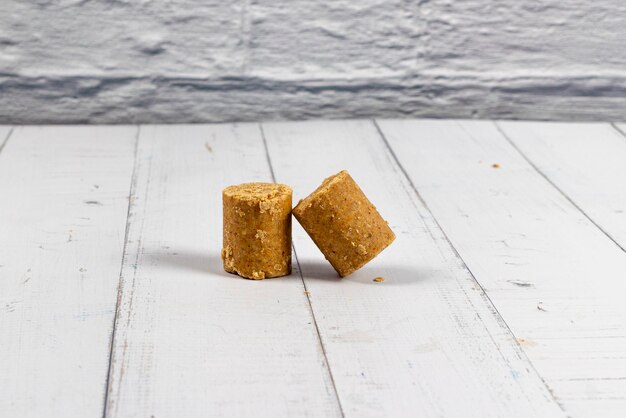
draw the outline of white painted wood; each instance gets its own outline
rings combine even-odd
[[[250,281],[224,272],[220,258],[222,221],[221,190],[227,185],[250,181],[272,181],[258,124],[238,125],[144,126],[140,133],[136,177],[130,216],[130,225],[116,326],[106,417],[307,416],[338,416],[340,412],[302,282],[298,275],[263,281]]]
[[[102,415],[109,360],[110,344],[119,278],[137,127],[69,127],[51,126],[16,128],[0,155],[0,305],[0,417],[97,417]]]
[[[492,122],[446,121],[380,121],[381,128],[420,194],[457,250],[515,335],[531,361],[570,416],[622,416],[626,408],[626,305],[623,300],[626,289],[626,254],[533,168],[505,139]]]
[[[376,259],[353,275],[340,280],[298,224],[294,222],[294,242],[343,409],[348,417],[377,416],[478,416],[560,416],[562,412],[479,287],[454,252],[429,212],[417,198],[391,158],[372,123],[368,121],[303,123],[271,123],[263,125],[277,181],[290,183],[294,188],[296,200],[311,192],[325,177],[342,169],[347,169],[386,218],[397,235],[397,240]],[[381,284],[371,280],[378,275],[387,278]]]
[[[543,174],[599,226],[604,231],[624,249],[626,249],[626,138],[609,124],[526,122],[497,122],[503,132],[538,170]]]

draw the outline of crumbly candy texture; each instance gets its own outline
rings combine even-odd
[[[349,174],[345,170],[328,178],[312,193],[307,197],[299,202],[293,210],[293,214],[340,276],[344,277],[354,272],[371,260],[395,240],[395,235],[388,225]]]
[[[223,245],[221,257],[226,271],[250,279],[263,279],[288,275],[291,271],[291,217],[292,191],[289,186],[270,183],[246,183],[238,185],[230,186],[223,190]]]

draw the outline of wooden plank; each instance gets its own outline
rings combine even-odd
[[[626,289],[626,256],[611,240],[530,165],[505,139],[491,121],[380,121],[381,129],[418,191],[457,250],[517,338],[526,353],[557,399],[571,416],[589,416],[601,404],[604,415],[621,415],[626,407],[626,362],[624,356],[626,337],[626,305],[622,302]]]
[[[398,236],[396,241],[373,262],[349,277],[340,280],[299,225],[294,224],[294,242],[345,416],[560,416],[561,411],[480,288],[452,249],[431,215],[411,190],[370,121],[337,122],[273,123],[263,125],[274,171],[278,181],[287,182],[294,186],[296,200],[311,192],[325,177],[342,169],[348,170],[388,220]],[[372,279],[378,276],[386,277],[385,283],[375,283]]]
[[[102,415],[109,360],[110,346],[134,158],[136,127],[49,127],[16,128],[0,155],[0,294],[0,416],[13,417],[93,417]]]
[[[626,250],[626,138],[609,124],[575,123],[509,122],[498,122],[498,125],[505,136],[519,149],[535,168],[560,190],[582,211],[622,248]]]
[[[258,125],[192,125],[188,126],[142,126],[138,152],[137,181],[133,193],[128,241],[123,270],[106,415],[111,417],[164,416],[198,417],[261,416],[339,416],[340,412],[301,279],[297,276],[253,282],[224,272],[220,258],[222,240],[221,191],[227,185],[250,181],[272,181]]]

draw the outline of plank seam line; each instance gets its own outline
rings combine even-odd
[[[626,132],[625,132],[614,122],[610,122],[609,124],[624,138],[626,138]]]
[[[414,193],[407,181],[400,181],[403,190],[409,199],[416,213],[421,219],[428,234],[437,245],[437,249],[443,258],[448,256],[444,253],[446,250],[451,251],[454,259],[462,264],[462,268],[465,273],[463,279],[469,279],[474,287],[478,286],[477,280],[472,275],[464,261],[456,251],[454,247],[446,238],[440,225],[436,223],[436,219],[431,212],[429,217],[421,211],[419,207],[427,207],[421,198],[419,201],[423,203],[419,206],[416,200],[419,198],[418,193]],[[502,359],[508,367],[513,368],[509,359],[504,353],[501,347],[486,323],[467,290],[461,283],[457,276],[456,280],[466,300],[487,333],[489,339],[493,344]],[[494,318],[499,329],[503,332],[510,338],[515,338],[512,332],[508,332],[506,323],[498,313],[493,303],[488,298],[484,289],[481,289],[480,302],[485,305],[490,315]],[[405,178],[392,157],[389,152],[384,152],[388,162],[396,175],[403,179]],[[514,343],[515,351],[515,356],[523,362],[530,364],[528,360],[520,347]],[[523,389],[523,385],[517,382],[518,386],[522,389],[526,399],[530,401],[531,399]],[[437,236],[433,233],[432,228],[438,228],[438,232],[442,235]],[[443,242],[443,247],[438,243]],[[546,382],[542,382],[544,388]],[[552,400],[549,396],[548,399]]]
[[[302,272],[295,246],[292,241],[292,247],[294,254],[294,258],[298,269],[298,273],[301,279],[304,288],[304,292],[307,299],[309,309],[318,339],[329,375],[341,416],[345,418],[345,415],[336,384],[328,358],[326,348],[324,344],[313,308],[309,291]],[[259,127],[265,150],[266,158],[269,166],[272,179],[274,183],[276,183],[276,179],[272,164],[266,137],[262,124],[259,124]]]
[[[493,121],[496,128],[504,138],[522,157],[528,164],[556,190],[575,208],[607,237],[611,241],[624,252],[626,252],[626,248],[621,245],[604,229],[597,223],[571,198],[559,187],[551,180],[548,177],[537,165],[532,162],[512,140],[497,121]]]
[[[7,144],[13,133],[15,128],[13,127],[11,127],[9,131],[5,137],[2,143],[1,145],[0,143],[0,153],[2,152],[6,144]]]
[[[105,389],[103,409],[103,418],[106,418],[108,411],[109,395],[111,375],[113,364],[113,352],[115,344],[115,337],[120,310],[122,295],[122,277],[127,255],[127,246],[131,221],[130,217],[132,205],[132,198],[136,190],[137,180],[137,168],[138,148],[141,126],[137,125],[135,137],[134,152],[133,167],[131,175],[131,180],[129,188],[126,222],[122,255],[120,271],[118,281],[117,296],[114,320],[111,334],[109,352],[108,366]]]
[[[538,371],[533,363],[529,358],[510,327],[482,285],[478,280],[456,248],[445,231],[420,193],[403,165],[401,164],[399,159],[379,125],[376,119],[372,119],[373,124],[391,156],[415,194],[432,218],[435,224],[439,229],[455,256],[462,262],[464,267],[478,287],[493,310],[498,323],[503,326],[512,338],[512,342],[518,348],[518,352],[526,361],[543,384],[548,394],[551,398],[565,414],[566,412],[564,407],[554,395],[552,390],[543,377]]]

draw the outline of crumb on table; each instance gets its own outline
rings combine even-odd
[[[385,281],[385,278],[383,277],[378,276],[380,277],[376,277],[372,280],[375,282],[381,282]]]
[[[500,164],[496,163],[494,163],[493,162],[492,167],[496,169],[500,168]]]

